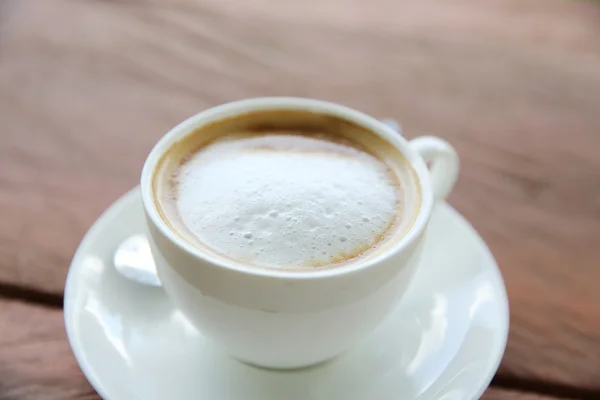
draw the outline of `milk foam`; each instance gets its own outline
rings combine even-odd
[[[377,243],[395,221],[400,201],[398,182],[384,163],[372,156],[355,148],[325,140],[281,134],[236,139],[214,143],[203,148],[183,163],[176,175],[178,188],[177,207],[181,220],[192,234],[204,244],[234,259],[268,267],[307,267],[334,264],[357,256]]]

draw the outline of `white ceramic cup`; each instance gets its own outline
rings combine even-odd
[[[417,264],[423,239],[435,201],[446,197],[456,180],[459,166],[458,158],[453,148],[441,138],[422,137],[409,141],[381,121],[355,110],[329,102],[298,98],[256,98],[229,103],[198,113],[170,130],[154,147],[146,160],[141,177],[141,190],[151,242],[159,276],[170,299],[203,334],[235,358],[262,367],[287,369],[303,367],[322,362],[341,354],[374,330],[397,305],[408,287]],[[172,144],[199,127],[213,122],[254,111],[284,109],[302,110],[340,117],[366,128],[385,140],[408,160],[417,174],[421,192],[420,211],[408,233],[382,254],[340,267],[299,271],[260,268],[231,263],[214,257],[180,238],[160,217],[152,191],[152,180],[159,160]]]

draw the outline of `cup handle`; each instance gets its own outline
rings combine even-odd
[[[449,143],[439,137],[427,136],[422,136],[409,141],[410,146],[420,155],[429,167],[433,193],[435,201],[444,200],[448,195],[454,186],[458,177],[459,167],[459,159],[456,151]]]

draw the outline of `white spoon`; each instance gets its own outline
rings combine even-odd
[[[116,271],[125,277],[140,284],[155,287],[161,287],[162,285],[157,275],[155,263],[153,258],[148,240],[144,235],[138,234],[129,237],[120,244],[114,254],[113,261]]]

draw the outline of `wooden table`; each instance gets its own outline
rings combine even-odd
[[[406,2],[395,0],[252,1],[232,0],[1,0],[0,5],[0,311],[0,399],[98,399],[76,365],[65,339],[61,310],[63,286],[70,259],[87,228],[112,201],[137,183],[142,163],[153,143],[171,126],[201,109],[234,99],[263,95],[296,95],[334,100],[379,116],[399,118],[408,137],[432,132],[454,143],[462,158],[461,178],[449,201],[482,233],[498,261],[505,278],[511,303],[510,341],[500,369],[484,399],[492,400],[600,399],[600,3],[589,0],[433,0]]]

